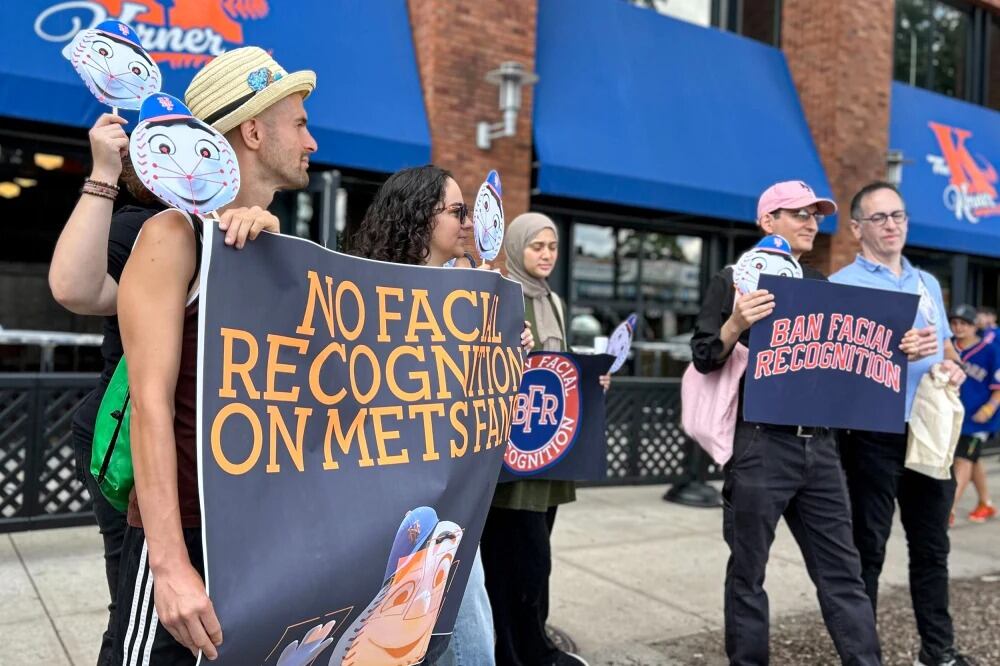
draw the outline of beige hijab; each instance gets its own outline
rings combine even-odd
[[[563,333],[560,323],[562,312],[556,313],[548,297],[551,290],[546,280],[531,275],[525,270],[524,259],[524,250],[543,229],[551,229],[558,240],[558,231],[553,221],[543,214],[529,212],[516,217],[505,230],[504,247],[506,255],[506,265],[509,277],[519,282],[522,286],[525,298],[532,300],[537,329],[533,333],[544,351],[560,351],[563,347]],[[552,301],[558,302],[558,296],[553,295]]]

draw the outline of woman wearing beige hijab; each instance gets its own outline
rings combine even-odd
[[[486,572],[486,585],[492,607],[496,634],[496,663],[508,666],[558,666],[587,664],[580,656],[558,650],[546,636],[545,625],[548,614],[548,593],[551,564],[550,536],[558,506],[575,500],[575,482],[530,479],[498,484],[481,540],[482,559]],[[508,276],[521,284],[524,292],[526,318],[534,332],[534,351],[567,351],[565,307],[560,297],[551,290],[547,281],[558,258],[558,231],[551,219],[539,213],[526,213],[515,218],[506,229],[504,243]],[[600,381],[606,388],[610,377],[604,376]]]

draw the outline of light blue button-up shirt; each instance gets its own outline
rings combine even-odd
[[[934,276],[913,266],[906,258],[902,257],[902,273],[898,278],[893,271],[884,265],[870,261],[859,254],[854,262],[829,277],[830,282],[855,286],[874,288],[920,295],[925,292],[918,307],[914,327],[935,326],[939,342],[936,354],[908,364],[905,414],[908,422],[915,392],[923,375],[935,364],[943,360],[944,341],[950,337],[950,328],[939,282]]]

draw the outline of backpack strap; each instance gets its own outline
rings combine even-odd
[[[197,291],[191,292],[196,286],[200,278],[201,258],[203,239],[203,231],[204,223],[200,216],[191,214],[181,209],[173,208],[184,216],[192,227],[195,235],[195,268],[192,276],[188,283],[185,307],[189,306],[197,300],[198,295]]]
[[[195,269],[192,277],[188,284],[187,290],[189,294],[198,280],[200,276],[201,259],[203,240],[203,230],[204,224],[202,218],[196,214],[189,217],[195,233],[196,248],[195,255]]]

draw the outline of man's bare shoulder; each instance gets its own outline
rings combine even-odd
[[[147,248],[158,245],[165,244],[172,246],[185,246],[194,244],[193,226],[185,214],[175,209],[168,209],[157,214],[150,218],[143,226],[137,242],[137,248],[143,247]]]

